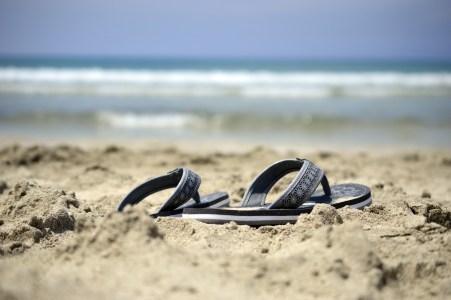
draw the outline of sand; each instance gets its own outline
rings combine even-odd
[[[198,151],[193,147],[152,143],[137,148],[125,143],[105,146],[98,143],[83,145],[2,145],[0,152],[0,299],[251,299],[297,299],[444,299],[451,295],[451,153],[447,150],[356,150],[352,151],[277,149],[263,147],[227,149],[220,147]],[[332,184],[351,182],[366,184],[372,188],[373,205],[361,211],[347,207],[338,210],[326,205],[318,205],[311,214],[300,216],[296,224],[289,225],[252,227],[231,223],[224,225],[208,225],[192,220],[166,218],[150,219],[147,212],[156,209],[168,192],[121,213],[113,212],[119,201],[129,189],[149,177],[161,175],[179,166],[188,166],[202,176],[201,194],[225,190],[231,195],[232,205],[237,205],[254,176],[268,165],[282,158],[306,157],[325,169]],[[282,191],[288,179],[275,187],[271,199]]]

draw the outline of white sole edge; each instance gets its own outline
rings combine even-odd
[[[300,215],[280,216],[263,216],[265,215],[257,216],[242,216],[232,215],[210,214],[183,214],[182,218],[195,219],[202,222],[211,223],[225,223],[233,221],[242,223],[255,224],[268,224],[275,223],[282,224],[288,222],[295,223]],[[366,200],[362,202],[349,206],[356,209],[362,209],[372,203],[372,196]]]

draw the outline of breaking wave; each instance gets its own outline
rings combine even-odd
[[[102,124],[118,128],[142,128],[163,129],[191,127],[198,125],[202,122],[201,119],[194,115],[188,114],[146,114],[126,113],[110,112],[106,111],[96,113],[95,117],[99,124]]]
[[[438,96],[451,96],[451,72],[418,72],[414,73],[381,71],[367,72],[317,72],[311,71],[307,72],[295,71],[286,72],[266,71],[184,70],[118,70],[95,68],[34,68],[0,67],[0,92],[40,94],[83,94],[128,96],[132,95],[143,96],[163,96],[200,97],[204,96],[221,97],[233,96],[249,98],[309,98],[354,97],[370,98]]]

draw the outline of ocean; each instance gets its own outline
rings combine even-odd
[[[218,142],[247,142],[267,144],[290,144],[352,146],[416,146],[451,147],[451,63],[430,62],[374,61],[337,61],[180,59],[125,59],[3,58],[0,62],[0,136],[41,139],[140,139],[144,140]]]

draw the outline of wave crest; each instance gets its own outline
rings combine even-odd
[[[113,95],[174,96],[236,96],[250,98],[319,98],[356,96],[361,97],[383,97],[404,96],[408,97],[423,96],[451,96],[451,72],[425,72],[411,73],[389,72],[295,72],[253,71],[213,71],[189,70],[177,71],[139,70],[116,70],[92,68],[78,69],[38,68],[11,68],[0,68],[0,92],[54,94],[90,94]]]
[[[102,124],[117,128],[143,128],[162,129],[166,128],[168,129],[172,128],[172,129],[188,127],[197,125],[201,120],[194,115],[188,114],[147,114],[125,113],[119,113],[106,111],[96,113],[96,118],[99,123]]]

